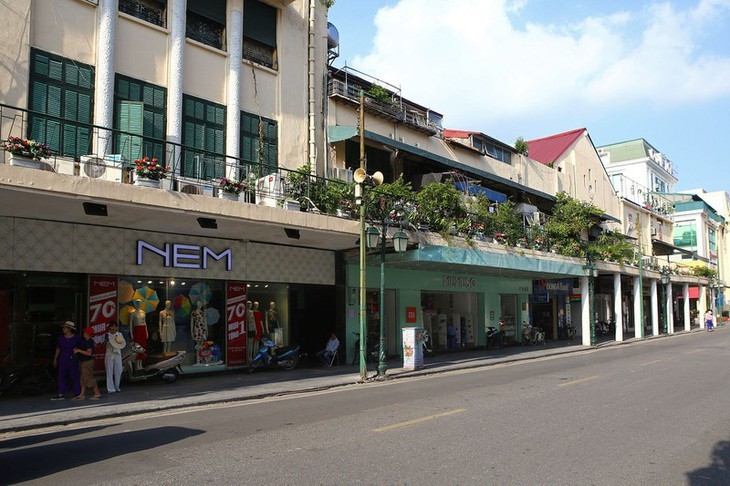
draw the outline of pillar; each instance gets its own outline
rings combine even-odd
[[[240,178],[237,168],[237,160],[240,154],[240,134],[241,88],[242,47],[243,29],[243,0],[230,0],[229,5],[229,16],[226,32],[228,56],[227,69],[226,149],[227,161],[226,176],[237,180]]]
[[[689,284],[685,283],[683,286],[683,304],[684,328],[685,331],[691,331],[690,310],[689,285]]]
[[[666,301],[664,304],[666,309],[667,331],[668,334],[675,334],[674,327],[673,302],[673,291],[671,282],[666,285]]]
[[[95,84],[94,89],[94,124],[106,128],[113,128],[113,101],[115,68],[114,63],[114,57],[116,22],[118,6],[118,0],[99,0],[97,9],[96,26]],[[93,152],[101,157],[112,152],[112,132],[105,130],[99,130],[94,137]]]
[[[704,316],[707,311],[707,287],[703,285],[699,285],[698,311],[699,315],[699,326],[700,330],[705,329],[704,320]]]
[[[582,344],[585,346],[591,346],[590,316],[589,287],[588,277],[581,277],[580,283],[581,287],[581,334]]]
[[[635,335],[636,338],[643,338],[643,327],[642,304],[642,290],[641,279],[638,277],[633,277],[633,299],[634,297],[633,305],[634,309]]]
[[[657,281],[656,279],[651,279],[651,296],[652,318],[652,336],[659,336],[659,306],[658,302]]]
[[[615,340],[618,342],[624,341],[623,326],[622,299],[621,301],[622,292],[621,273],[614,273],[614,307],[615,329]]]
[[[186,31],[186,0],[168,0],[168,7],[171,11],[169,31],[169,52],[167,90],[167,140],[173,144],[167,146],[168,158],[167,162],[172,168],[173,174],[180,175],[182,132],[183,100],[184,54]]]

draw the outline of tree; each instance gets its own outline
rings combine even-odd
[[[529,154],[529,147],[527,143],[524,139],[523,137],[518,137],[514,143],[514,147],[517,152],[522,155],[528,156]]]

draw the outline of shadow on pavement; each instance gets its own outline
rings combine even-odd
[[[730,479],[730,441],[721,441],[716,444],[711,453],[711,461],[709,465],[686,473],[688,484],[692,486],[726,485]]]
[[[9,484],[41,478],[61,471],[73,469],[85,465],[119,457],[126,454],[137,452],[162,446],[204,433],[202,430],[179,427],[161,427],[149,429],[112,434],[101,437],[80,439],[0,453],[0,470],[2,474],[0,481],[4,484]]]
[[[36,435],[1,441],[0,442],[0,451],[7,450],[11,450],[41,443],[73,436],[86,433],[98,431],[107,427],[108,426],[95,426],[81,429],[66,430],[62,431]]]

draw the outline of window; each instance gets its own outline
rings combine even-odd
[[[119,11],[133,16],[157,26],[164,27],[166,23],[166,0],[119,0]]]
[[[251,163],[254,171],[259,169],[255,164],[265,164],[263,170],[267,173],[275,172],[278,167],[278,129],[276,121],[245,112],[241,112],[241,139],[240,148],[242,161]]]
[[[510,165],[511,157],[509,152],[495,145],[488,143],[484,143],[484,149],[486,154],[493,158],[501,161]]]
[[[224,50],[225,39],[224,35],[226,22],[226,0],[187,0],[186,35],[189,38],[218,49]]]
[[[243,58],[273,69],[278,69],[276,51],[276,26],[277,10],[257,0],[245,0],[244,7],[243,30]]]
[[[673,230],[673,238],[674,246],[693,250],[697,250],[697,236],[696,223],[692,222],[684,222],[680,223],[675,223]]]
[[[47,116],[32,114],[29,118],[29,138],[45,143],[56,153],[65,156],[76,157],[91,153],[91,146],[93,110],[94,74],[93,67],[32,48],[31,57],[30,91],[29,98],[30,110]]]
[[[180,171],[181,176],[203,179],[213,179],[222,177],[225,173],[225,156],[224,158],[226,108],[221,105],[190,96],[184,94],[183,101],[183,139],[184,151]]]
[[[133,134],[142,135],[138,137],[127,134],[115,134],[114,141],[114,153],[122,154],[123,158],[129,162],[144,156],[157,158],[161,161],[165,161],[165,146],[162,142],[166,137],[166,89],[161,87],[121,75],[116,75],[114,106],[115,113],[114,128]]]

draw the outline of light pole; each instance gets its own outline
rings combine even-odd
[[[369,249],[373,249],[377,248],[378,242],[378,237],[380,237],[380,292],[379,325],[379,357],[377,378],[382,380],[386,378],[387,366],[385,360],[384,315],[385,299],[385,261],[387,238],[387,231],[388,223],[391,222],[386,211],[384,198],[380,198],[380,206],[382,215],[380,232],[373,226],[369,227],[367,233],[367,245]],[[393,242],[394,248],[397,253],[405,253],[408,242],[408,237],[406,233],[399,228],[397,232],[393,235]]]
[[[661,272],[662,294],[661,300],[663,309],[662,310],[661,315],[663,315],[662,328],[662,333],[668,333],[669,311],[668,294],[666,290],[667,286],[671,281],[670,273],[668,267],[664,267]]]
[[[595,325],[594,300],[594,281],[596,268],[592,261],[588,253],[586,256],[586,263],[583,267],[588,277],[589,293],[589,312],[590,334],[591,334],[590,339],[591,346],[595,346],[597,342],[596,340]]]

